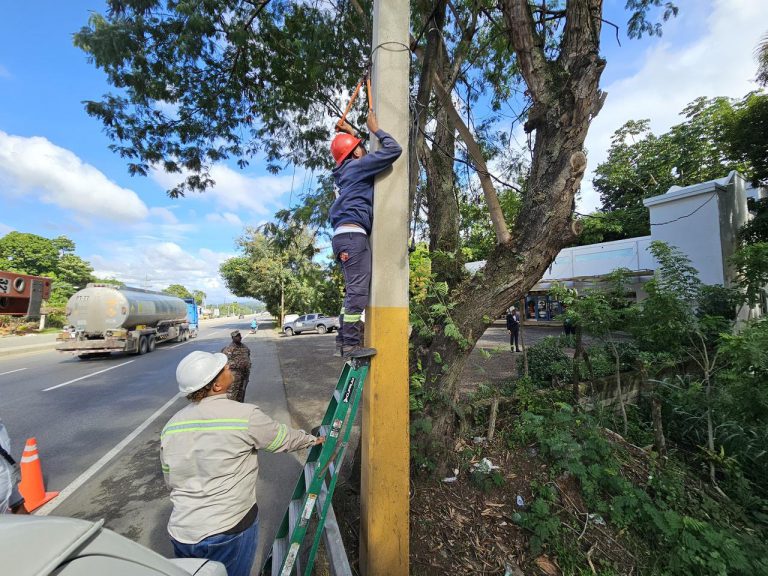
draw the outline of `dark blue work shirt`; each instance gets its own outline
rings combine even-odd
[[[339,190],[339,196],[331,206],[330,215],[331,224],[334,229],[342,224],[350,223],[362,226],[369,235],[371,233],[373,217],[373,193],[375,176],[393,164],[402,153],[402,148],[389,134],[381,129],[375,132],[381,144],[381,148],[358,159],[350,157],[332,171],[334,180]]]

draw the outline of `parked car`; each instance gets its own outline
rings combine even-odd
[[[289,336],[306,331],[316,330],[318,333],[323,334],[339,329],[339,322],[337,317],[330,317],[317,313],[301,315],[292,322],[285,322],[283,326],[283,332]]]
[[[71,518],[9,514],[0,519],[0,554],[2,558],[3,574],[18,576],[35,576],[56,574],[62,576],[168,576],[226,576],[226,569],[222,563],[201,559],[168,559],[104,527],[104,521],[93,522]]]

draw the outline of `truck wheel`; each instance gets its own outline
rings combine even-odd
[[[148,352],[152,352],[155,350],[156,346],[156,339],[155,335],[150,335],[148,338]]]
[[[325,325],[318,325],[317,328],[318,333],[320,334],[324,334],[328,331]]]
[[[294,334],[294,330],[289,327],[284,328],[284,330],[285,336],[293,336]]]
[[[142,355],[146,353],[148,349],[148,344],[147,337],[145,336],[141,336],[139,341],[138,350],[138,355]]]
[[[83,360],[87,360],[93,358],[93,354],[88,353],[84,353],[82,354],[78,354],[78,359]]]

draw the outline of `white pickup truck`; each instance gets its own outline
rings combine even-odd
[[[307,331],[315,330],[321,334],[339,329],[339,324],[338,317],[330,317],[317,313],[313,313],[300,316],[291,322],[285,322],[282,328],[284,333],[289,336]]]

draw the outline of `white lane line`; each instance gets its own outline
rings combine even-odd
[[[222,331],[220,330],[216,330],[216,331],[206,334],[206,337],[211,336],[220,332]]]
[[[176,344],[172,346],[165,346],[161,349],[165,350],[168,349],[168,350],[176,348],[183,345],[187,343],[188,342],[181,342],[183,343]]]
[[[21,369],[17,369],[1,373],[0,372],[0,376],[1,376],[18,372],[28,369],[26,368],[19,368]]]
[[[48,391],[56,389],[67,385],[102,373],[121,367],[135,361],[131,360],[124,363],[99,371],[65,382],[42,390],[43,391]]]
[[[176,400],[182,397],[182,393],[178,393],[167,402],[118,444],[60,492],[58,496],[32,513],[35,515],[48,515],[78,489],[95,475],[115,457],[124,448],[140,434],[171,406]]]

